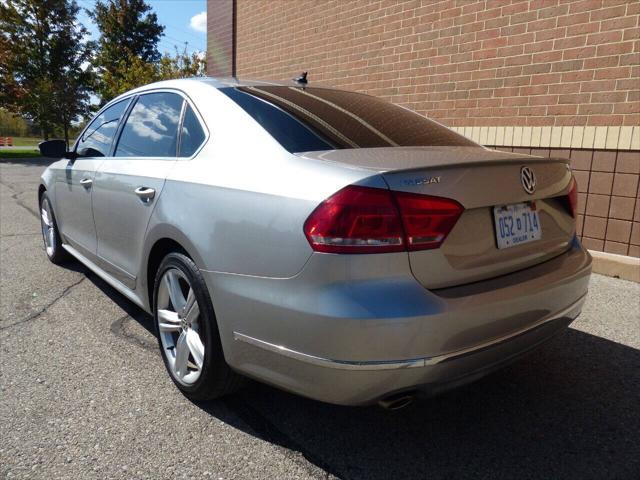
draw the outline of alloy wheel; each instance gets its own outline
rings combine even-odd
[[[184,385],[192,385],[200,378],[204,362],[205,349],[202,337],[202,329],[199,306],[193,289],[184,273],[176,268],[170,268],[163,273],[158,289],[156,307],[156,315],[160,339],[170,372],[177,381]]]
[[[53,257],[56,247],[55,227],[51,207],[48,198],[45,197],[41,204],[41,226],[46,252],[49,257]]]

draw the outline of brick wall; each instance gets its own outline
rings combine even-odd
[[[514,151],[571,158],[580,189],[578,231],[588,248],[640,257],[640,85],[640,0],[350,0],[236,0],[236,69],[238,77],[287,80],[308,69],[310,82],[373,94],[436,119],[483,144]],[[231,0],[209,0],[210,32],[229,20],[222,15],[216,20],[210,12]]]
[[[578,205],[577,232],[586,247],[593,250],[640,257],[640,163],[638,152],[609,150],[497,147],[502,150],[548,157],[570,158],[572,168],[578,184]]]
[[[227,77],[233,75],[233,47],[234,49],[233,24],[234,4],[233,0],[210,0],[208,4],[207,27],[207,66],[208,74],[212,76]]]
[[[303,70],[309,70],[311,81],[369,93],[409,107],[451,126],[500,125],[640,125],[640,0],[540,0],[350,1],[237,0],[237,73],[242,77],[288,79]]]

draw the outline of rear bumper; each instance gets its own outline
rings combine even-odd
[[[226,359],[232,367],[254,378],[309,397],[337,404],[366,404],[393,393],[413,389],[435,392],[475,379],[528,351],[564,329],[579,314],[587,292],[591,261],[589,254],[576,241],[568,252],[540,265],[494,279],[464,286],[431,291],[425,289],[410,275],[405,255],[361,256],[357,259],[335,255],[314,255],[302,272],[292,279],[266,279],[206,272],[218,318]]]
[[[239,333],[234,331],[234,340],[244,342],[249,344],[280,355],[313,365],[342,370],[371,371],[384,370],[394,370],[408,368],[418,368],[432,366],[447,362],[455,362],[465,357],[478,354],[485,350],[489,350],[516,340],[519,336],[531,335],[533,331],[552,323],[560,324],[567,320],[573,320],[578,316],[586,298],[586,294],[561,311],[544,317],[529,327],[497,338],[489,339],[477,345],[440,355],[398,360],[381,360],[359,361],[339,360],[320,357],[293,350],[283,346],[274,344]]]

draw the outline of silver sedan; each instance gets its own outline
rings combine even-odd
[[[46,254],[55,264],[74,257],[154,317],[162,358],[176,386],[193,400],[207,400],[231,393],[245,376],[309,397],[338,404],[360,405],[378,402],[392,409],[406,405],[418,393],[432,394],[474,380],[531,350],[561,331],[579,315],[587,291],[592,260],[575,235],[577,186],[566,161],[489,150],[414,112],[366,95],[321,87],[203,78],[156,83],[130,91],[107,104],[86,127],[69,152],[59,139],[40,144],[42,154],[60,159],[44,171],[38,193]]]

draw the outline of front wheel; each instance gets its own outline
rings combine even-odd
[[[157,272],[154,285],[154,316],[157,335],[164,363],[174,383],[188,398],[198,401],[208,400],[223,396],[234,391],[239,380],[239,376],[231,370],[224,359],[218,328],[211,301],[204,279],[194,262],[188,257],[180,253],[171,253],[164,258]]]

